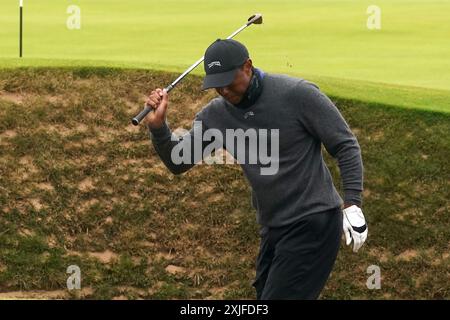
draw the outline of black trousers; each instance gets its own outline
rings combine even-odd
[[[340,208],[309,215],[290,225],[277,228],[269,228],[265,227],[261,229],[261,238],[260,251],[257,259],[256,278],[253,284],[256,290],[258,300],[273,299],[317,299],[326,283],[335,262],[340,245],[342,230],[342,212]]]

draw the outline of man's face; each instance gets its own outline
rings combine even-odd
[[[232,83],[225,87],[215,88],[216,92],[224,98],[229,102],[236,105],[241,101],[249,85],[252,75],[252,63],[251,59],[248,59],[243,66],[239,68]]]

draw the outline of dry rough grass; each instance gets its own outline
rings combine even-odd
[[[201,165],[181,176],[173,176],[160,161],[150,143],[145,128],[130,126],[129,120],[143,103],[147,89],[165,85],[177,75],[142,71],[82,68],[78,69],[20,69],[0,73],[0,299],[79,299],[88,298],[111,299],[239,299],[256,297],[253,289],[254,263],[258,248],[258,229],[250,200],[250,190],[238,165]],[[450,180],[449,150],[450,122],[448,116],[376,106],[335,99],[362,146],[365,171],[364,211],[369,222],[369,241],[357,256],[343,246],[332,275],[322,295],[325,299],[373,299],[450,298],[449,272]],[[172,128],[189,128],[195,115],[215,94],[199,91],[201,79],[189,76],[170,96],[171,110],[168,120]],[[78,264],[82,273],[82,291],[75,292],[65,289],[67,277],[66,268]],[[382,274],[382,290],[367,290],[367,267],[374,264],[380,266]],[[337,187],[340,191],[339,174],[336,162],[324,153]]]

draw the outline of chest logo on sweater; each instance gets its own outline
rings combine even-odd
[[[277,174],[279,167],[279,129],[258,129],[250,128],[244,131],[242,128],[221,130],[214,128],[203,129],[202,121],[194,121],[193,131],[188,131],[183,129],[177,130],[182,135],[178,136],[172,135],[172,141],[180,141],[173,148],[171,152],[171,159],[174,164],[196,164],[202,161],[207,164],[228,164],[253,165],[260,170],[260,175],[273,175]],[[224,147],[227,152],[230,156],[223,152]]]
[[[251,116],[254,116],[254,112],[252,111],[248,111],[250,112],[246,112],[244,115],[244,118],[247,119]]]

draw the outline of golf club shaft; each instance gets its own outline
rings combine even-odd
[[[204,60],[204,55],[192,65],[175,80],[168,86],[164,89],[169,93],[187,74],[188,74]],[[253,23],[261,18],[261,14],[256,14],[248,19],[248,22],[230,35],[225,39],[230,39],[232,38]],[[132,125],[138,125],[147,114],[153,110],[152,107],[146,105],[142,111],[136,116],[132,120]]]

